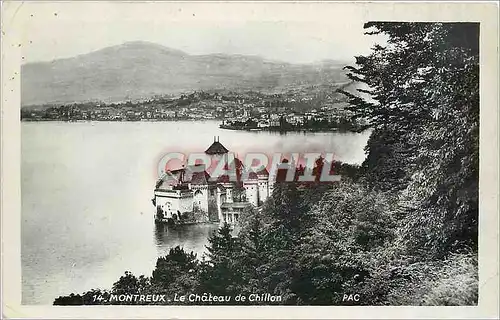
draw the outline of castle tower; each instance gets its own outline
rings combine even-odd
[[[259,182],[258,175],[254,172],[250,172],[247,177],[243,182],[243,186],[245,190],[247,201],[256,207],[259,206]]]
[[[193,192],[193,208],[203,212],[203,220],[208,222],[209,218],[208,216],[209,206],[209,189],[208,182],[209,176],[205,169],[205,165],[196,165],[186,168],[190,171],[188,175],[190,177],[190,181],[189,186]],[[203,168],[202,169],[201,173],[199,168]],[[196,168],[196,170],[193,169]]]
[[[221,186],[217,186],[216,191],[216,202],[217,210],[219,221],[222,224],[225,220],[225,219],[222,212],[222,203],[225,202],[225,198],[226,194],[224,188]]]
[[[261,204],[265,202],[270,195],[269,188],[269,174],[266,168],[264,166],[262,169],[257,172],[258,188],[258,198],[259,204]]]
[[[219,142],[219,137],[214,137],[214,142],[206,149],[205,154],[209,155],[211,159],[210,170],[209,174],[212,174],[214,169],[216,168],[217,162],[218,164],[221,160],[225,160],[226,164],[228,161],[228,152],[230,151]]]
[[[221,184],[225,189],[226,193],[226,197],[225,202],[228,203],[232,203],[233,201],[233,191],[234,185],[231,183],[223,183]]]

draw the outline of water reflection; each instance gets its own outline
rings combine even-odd
[[[169,225],[159,223],[161,224],[155,224],[155,240],[158,256],[163,256],[167,255],[170,249],[178,245],[188,252],[194,251],[200,259],[203,254],[207,252],[206,247],[208,244],[208,239],[212,232],[218,229],[218,223],[210,224],[182,225]]]

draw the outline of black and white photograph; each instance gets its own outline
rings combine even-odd
[[[69,305],[75,313],[84,308],[132,306],[144,309],[162,307],[264,306],[268,307],[307,306],[365,307],[372,306],[477,306],[498,296],[498,252],[492,254],[485,270],[480,257],[498,247],[498,122],[498,89],[482,82],[498,83],[498,61],[485,71],[484,51],[498,60],[498,38],[483,48],[484,31],[498,35],[498,29],[489,31],[479,20],[428,19],[378,18],[374,12],[389,12],[391,3],[377,4],[370,15],[368,3],[306,3],[36,2],[12,2],[3,18],[2,36],[9,37],[7,25],[17,19],[16,40],[2,43],[2,51],[11,50],[20,68],[3,72],[2,92],[17,92],[18,105],[2,102],[2,126],[8,122],[18,134],[14,169],[2,168],[2,188],[19,195],[18,199],[2,194],[2,201],[17,202],[18,214],[2,206],[2,217],[15,216],[17,234],[20,305],[64,310]],[[449,5],[465,18],[468,6]],[[484,104],[485,87],[496,97]],[[245,312],[235,310],[232,317],[252,317]],[[498,10],[498,4],[483,3],[485,9]],[[495,290],[484,301],[480,290]],[[2,130],[2,142],[15,139]],[[10,91],[5,83],[15,83],[19,89]],[[12,108],[15,120],[3,115]],[[14,171],[19,181],[9,186]],[[8,152],[2,146],[2,161]]]

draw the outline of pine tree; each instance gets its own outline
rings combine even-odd
[[[241,285],[242,294],[251,294],[266,293],[264,282],[265,266],[268,262],[268,258],[269,254],[266,250],[266,241],[265,237],[266,231],[266,220],[263,214],[252,207],[244,211],[245,218],[242,222],[242,226],[239,235],[242,248],[241,255],[237,257],[238,267],[242,276],[242,287]]]
[[[230,226],[226,222],[224,225],[211,235],[209,239],[209,245],[207,246],[208,254],[208,260],[203,263],[200,278],[200,292],[209,292],[215,295],[229,295],[234,296],[240,293],[240,288],[242,281],[241,275],[237,267],[238,266],[237,259],[241,250],[241,246],[238,240],[232,236],[232,231]]]

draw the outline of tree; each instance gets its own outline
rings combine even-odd
[[[409,180],[409,175],[407,170],[409,153],[408,149],[408,145],[402,137],[401,133],[396,132],[386,127],[381,127],[374,130],[370,136],[365,149],[367,156],[362,165],[361,169],[362,179],[365,184],[374,190],[398,192],[403,190],[407,187]]]
[[[281,226],[292,231],[297,231],[303,218],[300,206],[300,197],[296,182],[276,182],[270,200],[266,207],[266,212],[275,219],[274,223],[277,227]]]
[[[200,276],[200,292],[209,292],[215,295],[228,295],[235,296],[241,292],[240,287],[242,280],[240,271],[238,269],[237,259],[241,250],[241,246],[238,240],[232,236],[232,231],[228,223],[223,223],[225,224],[210,236],[207,248],[208,252],[207,256],[208,260],[202,262]]]
[[[376,45],[368,57],[356,57],[357,67],[348,67],[350,79],[364,83],[371,89],[357,90],[372,96],[372,102],[346,92],[355,114],[367,120],[374,129],[368,148],[368,157],[364,167],[372,183],[383,190],[395,189],[405,191],[400,206],[406,215],[401,233],[410,253],[443,256],[451,250],[458,250],[468,247],[477,248],[478,183],[479,71],[479,25],[475,23],[412,23],[374,22],[365,24],[368,34],[384,34],[389,38],[385,46]]]
[[[195,252],[186,253],[179,245],[174,248],[170,249],[169,253],[165,257],[161,257],[157,259],[156,267],[152,274],[151,283],[154,294],[163,293],[167,295],[180,294],[196,291],[198,284],[198,272],[200,267]]]
[[[330,190],[317,205],[312,208],[311,214],[314,218],[314,224],[304,235],[297,252],[302,252],[298,260],[300,279],[297,293],[303,304],[318,304],[323,305],[342,304],[342,297],[345,292],[359,292],[359,284],[371,277],[371,266],[379,257],[374,253],[390,244],[394,237],[395,215],[390,209],[394,201],[390,195],[368,190],[362,185],[342,180],[339,185]],[[365,296],[363,300],[370,304],[372,300]]]
[[[126,271],[125,274],[120,277],[118,281],[114,283],[112,287],[111,294],[118,295],[128,295],[145,294],[150,287],[150,279],[142,275],[138,277],[138,278],[128,271]],[[122,302],[122,304],[138,304],[140,301],[133,301],[131,302]],[[119,301],[115,303],[120,303]]]
[[[107,305],[111,304],[110,299],[110,292],[106,290],[97,289],[93,289],[81,294],[76,294],[72,293],[67,296],[60,296],[54,300],[53,305]]]
[[[116,295],[125,294],[139,294],[144,290],[142,289],[148,285],[148,281],[143,275],[138,278],[128,271],[126,271],[124,275],[120,277],[118,281],[113,284],[112,290],[113,294],[118,294]]]
[[[277,182],[274,187],[272,195],[264,206],[263,213],[269,216],[270,220],[269,224],[266,228],[264,239],[265,244],[264,249],[266,256],[265,263],[261,266],[262,274],[262,282],[266,291],[281,295],[284,304],[297,304],[297,280],[300,276],[300,271],[297,262],[297,250],[298,246],[301,241],[303,234],[310,224],[310,218],[307,211],[303,206],[301,195],[297,187],[297,182]]]
[[[253,206],[245,210],[240,221],[241,228],[239,233],[239,237],[242,249],[240,254],[237,258],[238,268],[240,271],[242,279],[241,294],[256,294],[269,292],[265,282],[265,278],[268,274],[269,259],[273,257],[269,250],[269,238],[266,236],[271,224],[272,218],[264,211],[256,210]]]

